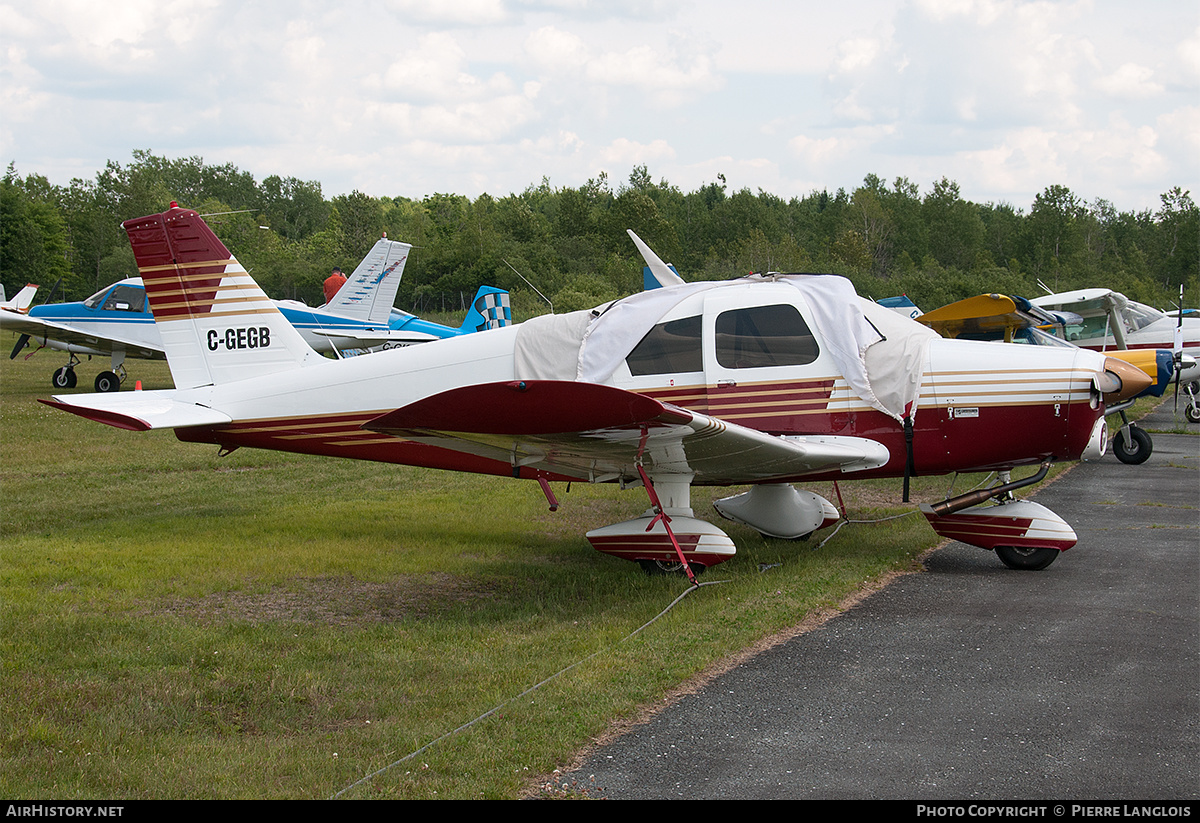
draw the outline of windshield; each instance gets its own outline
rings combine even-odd
[[[98,307],[101,303],[111,287],[105,287],[105,288],[95,293],[84,301],[84,305],[88,308],[93,309]]]
[[[1138,331],[1165,317],[1163,313],[1155,309],[1140,303],[1130,302],[1123,310],[1123,314],[1126,325],[1130,331]]]
[[[1034,345],[1074,348],[1074,345],[1050,333],[1035,327],[1027,327],[1014,332],[1013,342]]]

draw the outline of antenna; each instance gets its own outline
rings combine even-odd
[[[514,267],[506,260],[504,260],[506,265],[544,300],[547,302],[551,310],[551,314],[553,314],[554,310],[552,302]]]

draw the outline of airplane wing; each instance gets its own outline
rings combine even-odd
[[[162,347],[149,344],[144,340],[125,337],[115,333],[121,324],[113,323],[107,325],[114,327],[114,332],[102,334],[80,329],[11,311],[0,309],[0,330],[14,332],[41,341],[51,340],[95,350],[110,352],[115,348],[125,351],[127,355],[148,359],[163,359],[166,353]]]
[[[696,484],[736,484],[779,481],[832,470],[850,472],[885,465],[890,452],[877,441],[857,437],[817,436],[778,437],[616,388],[582,381],[505,381],[464,387],[434,395],[371,420],[362,427],[458,451],[595,482],[636,478],[638,463],[653,477],[668,475],[692,475]]]
[[[232,417],[203,405],[175,400],[158,391],[56,396],[51,400],[38,399],[44,404],[88,419],[131,431],[145,431],[156,429],[226,424],[232,422]]]
[[[915,319],[946,337],[957,337],[961,334],[981,334],[1007,331],[1029,325],[1018,316],[1016,302],[1008,296],[996,294],[984,294],[962,300],[925,313]]]

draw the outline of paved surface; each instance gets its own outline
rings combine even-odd
[[[1074,526],[1080,542],[1043,572],[1010,572],[989,552],[955,543],[931,555],[927,573],[906,576],[822,627],[754,658],[602,749],[570,777],[600,787],[600,796],[616,799],[691,798],[1056,799],[1200,799],[1200,437],[1154,433],[1154,454],[1141,466],[1124,465],[1111,456],[1076,468],[1035,496]],[[1142,423],[1150,429],[1170,424],[1170,403]]]

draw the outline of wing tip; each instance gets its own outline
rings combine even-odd
[[[84,418],[129,431],[147,431],[153,428],[149,423],[136,417],[116,412],[78,406],[54,399],[50,400],[38,398],[38,401],[53,408],[71,413]]]

